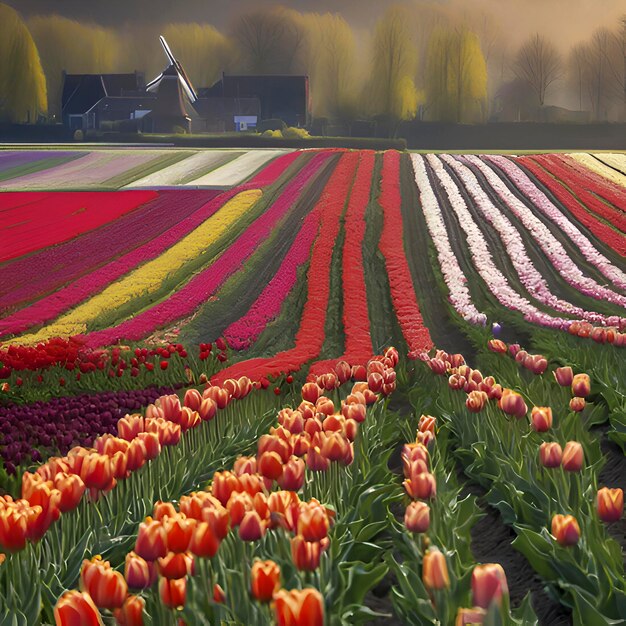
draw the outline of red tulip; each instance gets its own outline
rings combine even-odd
[[[571,410],[577,412],[581,412],[585,409],[586,403],[585,399],[581,397],[573,397],[570,401],[569,406]]]
[[[74,590],[65,592],[58,600],[54,608],[54,615],[56,626],[103,626],[103,622],[99,612],[92,599],[88,593],[83,593]]]
[[[528,410],[526,405],[521,395],[509,389],[505,389],[502,396],[499,401],[500,408],[506,413],[514,416],[519,419],[524,418]]]
[[[483,410],[489,399],[488,393],[478,390],[472,390],[468,395],[466,399],[466,407],[470,412],[477,413]]]
[[[167,554],[167,538],[162,524],[158,521],[154,520],[151,517],[147,517],[144,522],[140,524],[135,546],[135,552],[147,561],[153,561]]]
[[[312,542],[307,541],[303,536],[299,534],[291,539],[291,549],[292,559],[297,569],[301,571],[314,571],[319,567],[321,555],[328,543],[328,538],[323,542],[316,541]]]
[[[162,603],[169,608],[176,609],[185,605],[186,601],[186,578],[182,578],[177,580],[170,580],[162,577],[159,582],[159,592]]]
[[[427,550],[423,558],[423,566],[422,579],[425,587],[429,590],[435,590],[449,588],[450,584],[449,576],[445,557],[441,551],[434,547]]]
[[[552,410],[550,407],[535,407],[532,408],[531,415],[531,423],[535,431],[540,432],[547,432],[552,426],[553,421]]]
[[[557,368],[553,373],[556,381],[560,386],[568,387],[572,384],[574,375],[571,366],[566,366]]]
[[[264,522],[256,511],[249,511],[244,516],[239,526],[239,537],[244,541],[256,541],[262,538],[265,534],[267,527],[266,523]]]
[[[560,445],[556,442],[543,442],[540,447],[540,460],[542,465],[547,468],[554,468],[560,466],[562,458],[562,450]]]
[[[145,599],[135,595],[129,595],[125,601],[121,609],[116,609],[114,613],[116,621],[119,626],[143,626],[143,614],[145,606]]]
[[[581,373],[574,376],[571,386],[572,392],[574,396],[586,398],[591,392],[591,385],[589,376],[585,373]]]
[[[133,551],[127,554],[125,561],[125,571],[124,576],[129,587],[133,589],[144,589],[151,586],[156,580],[156,574],[153,563],[149,563]]]
[[[577,472],[581,470],[584,462],[584,452],[581,444],[575,441],[568,441],[563,451],[562,462],[562,466],[566,471],[573,472]]]
[[[405,512],[404,523],[408,531],[415,533],[423,533],[428,530],[430,523],[430,510],[428,505],[423,502],[416,501],[410,503]]]
[[[298,520],[298,534],[301,534],[306,540],[311,542],[316,541],[320,541],[328,535],[330,525],[330,521],[326,509],[314,503],[312,504],[302,504]]]
[[[403,484],[409,496],[414,499],[425,499],[434,498],[436,495],[436,484],[435,477],[429,473],[422,473],[417,475],[412,479],[405,480]]]
[[[277,622],[277,626],[323,626],[324,622],[324,604],[322,596],[316,589],[310,588],[306,588],[301,590],[296,589],[289,591],[282,589],[276,593],[275,597],[274,610]]]
[[[91,597],[95,605],[100,608],[114,609],[122,606],[128,592],[127,584],[122,574],[111,569],[110,565],[108,561],[103,561],[98,555],[90,561],[84,560],[81,570],[81,578],[80,580],[81,590],[87,592]]]
[[[297,491],[304,485],[305,475],[305,463],[302,459],[295,456],[292,456],[290,460],[283,466],[283,471],[282,476],[278,479],[278,483],[282,490]]]

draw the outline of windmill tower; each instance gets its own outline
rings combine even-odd
[[[187,75],[179,61],[173,55],[164,37],[160,35],[159,39],[169,63],[162,73],[146,85],[146,90],[157,95],[149,117],[153,132],[160,133],[168,133],[175,132],[181,128],[187,132],[191,132],[191,119],[186,110],[184,100],[185,96],[192,104],[196,102],[198,97]]]

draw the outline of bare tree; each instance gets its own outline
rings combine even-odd
[[[548,41],[537,33],[525,42],[518,51],[513,67],[514,72],[518,78],[527,82],[536,94],[540,105],[544,106],[546,92],[550,85],[560,78],[562,74],[562,65],[560,56],[555,47]]]

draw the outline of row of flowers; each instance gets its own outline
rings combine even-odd
[[[546,386],[529,385],[524,393],[501,387],[494,380],[465,365],[462,357],[438,351],[433,357],[423,356],[433,373],[449,376],[448,387],[452,390],[463,390],[466,395],[465,405],[470,413],[482,412],[480,419],[470,419],[451,404],[445,414],[471,460],[466,457],[466,471],[490,489],[488,499],[514,527],[519,536],[515,543],[538,571],[564,593],[581,614],[622,618],[619,602],[626,591],[623,586],[623,564],[618,550],[599,522],[613,523],[623,515],[623,493],[621,489],[597,488],[595,473],[599,464],[600,452],[589,436],[579,416],[585,409],[585,400],[591,392],[588,374],[574,374],[570,367],[554,369],[554,380],[564,389],[571,389],[570,412],[557,417],[551,407],[537,404],[549,398],[564,398],[564,394],[551,390]],[[492,351],[514,355],[516,360],[539,376],[546,375],[545,358],[495,340],[489,346]],[[491,407],[490,399],[497,399],[498,410],[514,420],[499,419]],[[589,585],[580,583],[582,573],[596,576],[599,582]],[[536,403],[530,413],[530,435],[527,429],[529,395]],[[575,559],[565,551],[575,545],[579,551]]]
[[[565,187],[558,182],[547,170],[534,160],[528,157],[518,157],[517,161],[542,183],[567,210],[582,224],[586,227],[602,242],[622,256],[626,256],[626,236],[599,220]]]
[[[157,199],[96,230],[91,231],[60,245],[44,249],[6,265],[2,275],[6,291],[0,300],[0,306],[9,310],[22,302],[36,300],[33,304],[5,317],[0,321],[0,335],[21,333],[31,327],[51,320],[99,292],[137,267],[158,257],[178,241],[191,233],[219,209],[232,194],[228,192],[216,199],[217,192],[192,191],[161,192]],[[42,266],[49,269],[45,272],[41,271]]]
[[[246,228],[211,265],[192,277],[188,282],[169,297],[121,324],[88,334],[88,343],[95,346],[111,344],[122,338],[134,340],[143,338],[158,328],[168,325],[191,314],[211,296],[232,275],[240,269],[243,264],[293,207],[295,203],[306,187],[330,156],[327,152],[320,152],[311,159],[289,182],[269,207]],[[216,240],[217,233],[213,231],[205,240],[203,245]]]
[[[618,188],[614,189],[602,179],[596,179],[590,171],[585,168],[577,167],[576,162],[560,155],[536,155],[532,158],[558,180],[561,184],[570,189],[586,208],[599,216],[620,231],[626,234],[626,214],[620,209],[626,201],[626,194],[623,189]]]
[[[587,153],[570,153],[568,156],[571,160],[581,164],[585,169],[590,170],[599,176],[615,185],[622,187],[626,184],[626,177],[619,170],[617,162],[612,162],[611,157],[615,155],[605,154],[600,154],[596,155]]]
[[[400,184],[400,163],[401,155],[395,151],[386,151],[383,156],[383,164],[381,176],[379,203],[382,209],[384,222],[379,244],[379,248],[385,260],[393,307],[409,351],[429,350],[433,344],[428,330],[422,318],[404,248],[404,235],[401,208],[402,199]]]
[[[622,290],[626,289],[626,272],[606,258],[566,215],[549,199],[514,161],[506,157],[497,155],[484,155],[483,160],[497,167],[533,205],[538,211],[556,225],[567,236],[588,262],[594,266],[617,287]]]
[[[626,327],[626,317],[622,320],[616,316],[610,320],[605,316],[595,312],[590,312],[561,299],[551,292],[546,280],[536,268],[529,257],[525,245],[519,232],[501,210],[493,204],[470,169],[460,161],[449,155],[444,155],[440,158],[453,169],[474,201],[474,205],[498,234],[524,288],[535,298],[547,306],[567,315],[576,316],[599,323],[608,324],[616,324],[621,321]],[[613,300],[619,302],[622,306],[626,305],[626,298],[613,293]]]
[[[200,586],[203,594],[212,589],[214,603],[223,604],[236,590],[220,587],[220,558],[227,560],[219,546],[225,544],[243,557],[245,567],[248,560],[240,542],[259,542],[269,532],[274,531],[277,542],[288,541],[293,564],[299,571],[312,572],[319,567],[321,555],[329,548],[329,534],[335,514],[315,499],[303,500],[297,494],[305,485],[305,467],[312,472],[327,472],[331,465],[349,465],[353,458],[353,442],[360,424],[366,418],[366,405],[376,402],[378,395],[370,389],[370,382],[356,383],[338,411],[331,399],[323,394],[350,380],[340,375],[353,369],[343,362],[336,373],[330,372],[305,384],[302,389],[302,401],[296,409],[284,408],[278,414],[278,426],[259,439],[256,457],[238,457],[231,471],[217,472],[206,491],[198,491],[180,498],[177,509],[172,503],[156,502],[153,514],[140,525],[134,548],[126,557],[124,574],[115,571],[99,557],[84,561],[81,573],[81,592],[69,591],[60,598],[54,611],[57,625],[66,625],[78,613],[85,623],[101,623],[99,609],[113,611],[119,624],[142,624],[146,602],[145,597],[129,595],[129,587],[149,595],[159,577],[158,596],[166,609],[181,609],[189,600],[189,580],[195,576],[206,579]],[[261,603],[272,602],[277,623],[321,625],[324,621],[324,604],[321,594],[313,588],[296,589],[289,592],[280,589],[280,568],[272,561],[255,561],[251,568],[250,596]],[[391,348],[385,355],[371,360],[361,374],[376,385],[377,377],[388,378],[393,376],[398,354]],[[238,541],[231,531],[237,529]]]
[[[431,238],[436,248],[440,268],[449,291],[449,300],[460,315],[467,321],[472,324],[485,326],[488,317],[478,310],[472,301],[470,292],[467,286],[467,278],[464,274],[452,249],[439,204],[436,198],[427,175],[422,155],[411,155],[415,176],[415,180],[419,191],[421,206]]]
[[[156,191],[125,191],[112,193],[93,192],[75,193],[69,192],[49,194],[22,192],[8,192],[0,195],[0,209],[3,215],[1,230],[3,238],[3,246],[0,255],[0,262],[4,262],[40,249],[66,241],[89,230],[97,228],[133,210],[156,197]]]
[[[474,220],[457,185],[445,169],[441,161],[434,155],[428,155],[427,159],[449,200],[449,205],[457,217],[460,227],[465,233],[471,257],[479,274],[498,301],[507,308],[520,312],[531,323],[564,330],[569,327],[570,320],[549,315],[541,311],[513,289],[505,276],[497,267],[482,232]]]
[[[564,247],[541,220],[537,218],[529,208],[515,196],[489,165],[479,158],[470,155],[464,158],[481,172],[511,212],[521,221],[524,226],[532,235],[554,267],[568,284],[572,285],[582,293],[596,299],[602,299],[626,308],[626,297],[598,283],[585,275],[567,253]],[[608,325],[616,325],[620,324],[620,318],[616,316],[607,319],[595,314],[588,314],[590,321],[604,320]]]
[[[342,155],[318,201],[320,208],[320,229],[313,244],[308,271],[306,300],[295,340],[295,348],[281,352],[271,357],[250,359],[233,365],[212,376],[212,382],[219,385],[225,378],[247,375],[253,380],[259,380],[263,377],[274,376],[298,370],[306,363],[317,358],[321,351],[324,339],[328,303],[330,292],[330,270],[333,251],[340,228],[340,219],[357,171],[360,155],[356,152],[347,152]]]

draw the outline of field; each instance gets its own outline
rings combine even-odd
[[[626,154],[610,153],[454,155],[342,150],[81,149],[0,151],[0,495],[0,624],[94,623],[145,624],[346,624],[547,624],[603,625],[626,623],[623,496],[626,480]]]

